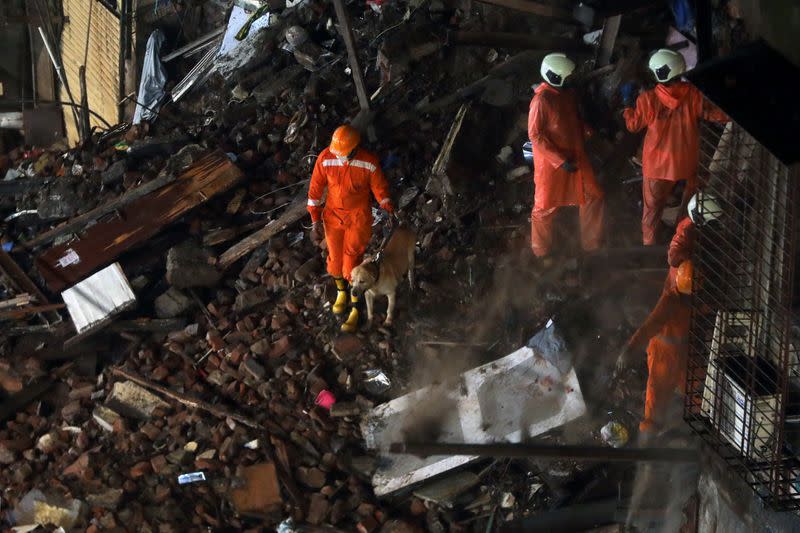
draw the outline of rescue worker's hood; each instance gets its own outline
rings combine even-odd
[[[534,93],[537,94],[547,91],[548,91],[557,93],[561,91],[557,88],[550,86],[547,82],[543,82],[534,88]]]
[[[678,107],[689,92],[689,84],[685,82],[679,82],[672,84],[658,84],[655,89],[655,93],[661,103],[670,109],[675,109]]]

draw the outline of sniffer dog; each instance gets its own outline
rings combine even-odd
[[[388,300],[387,316],[383,325],[391,326],[393,319],[396,300],[396,290],[403,276],[407,273],[410,287],[413,291],[416,234],[408,228],[398,227],[394,232],[383,250],[378,257],[367,259],[351,271],[351,288],[357,294],[364,294],[367,308],[367,319],[370,324],[373,318],[373,309],[375,297],[385,295]]]

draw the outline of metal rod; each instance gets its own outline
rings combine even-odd
[[[120,43],[118,71],[119,83],[118,95],[120,101],[126,96],[126,59],[129,46],[130,36],[129,28],[130,24],[130,0],[122,0],[120,8]],[[121,102],[118,106],[118,122],[124,122],[125,118],[125,104]]]
[[[613,448],[598,446],[555,445],[498,443],[490,444],[443,443],[392,443],[389,448],[391,453],[405,453],[425,457],[435,455],[454,455],[515,458],[532,457],[608,462],[681,462],[690,463],[697,462],[699,458],[696,450],[672,448]]]

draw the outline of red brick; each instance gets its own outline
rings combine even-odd
[[[167,461],[164,455],[158,455],[151,458],[150,461],[151,466],[154,473],[159,474],[164,468],[167,464]]]
[[[155,441],[161,433],[161,429],[151,423],[145,423],[139,430],[146,435],[151,441]]]
[[[271,351],[270,352],[270,357],[280,357],[286,354],[291,348],[291,339],[287,336],[283,336],[274,343]]]
[[[286,327],[290,324],[291,320],[285,313],[280,312],[273,315],[271,321],[270,326],[273,331],[277,331]]]
[[[166,379],[170,374],[170,372],[168,368],[162,365],[156,367],[151,374],[152,378],[157,381],[162,381]]]
[[[254,354],[261,356],[265,355],[270,354],[270,342],[266,339],[261,339],[250,346],[250,351]]]
[[[64,470],[63,473],[64,476],[75,476],[81,478],[83,478],[88,472],[90,464],[90,458],[88,453],[84,453],[75,461]]]
[[[333,347],[340,356],[351,356],[355,355],[361,351],[363,347],[363,342],[358,336],[346,334],[338,337],[334,340]]]
[[[357,531],[360,533],[371,533],[376,530],[379,524],[376,519],[370,516],[361,520],[357,525]]]
[[[206,339],[209,344],[210,348],[216,351],[221,351],[225,346],[225,342],[217,332],[208,331],[206,335]]]
[[[149,461],[142,461],[131,467],[129,474],[131,478],[137,479],[138,478],[148,474],[153,470]]]

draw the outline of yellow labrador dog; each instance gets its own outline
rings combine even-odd
[[[370,324],[373,319],[373,309],[375,297],[383,295],[387,296],[388,302],[387,316],[384,325],[391,326],[393,319],[396,300],[396,289],[404,274],[408,275],[409,285],[413,291],[414,277],[415,248],[416,234],[408,228],[400,227],[393,233],[386,246],[377,259],[370,258],[352,270],[351,288],[357,294],[365,294],[367,310],[367,319]]]

